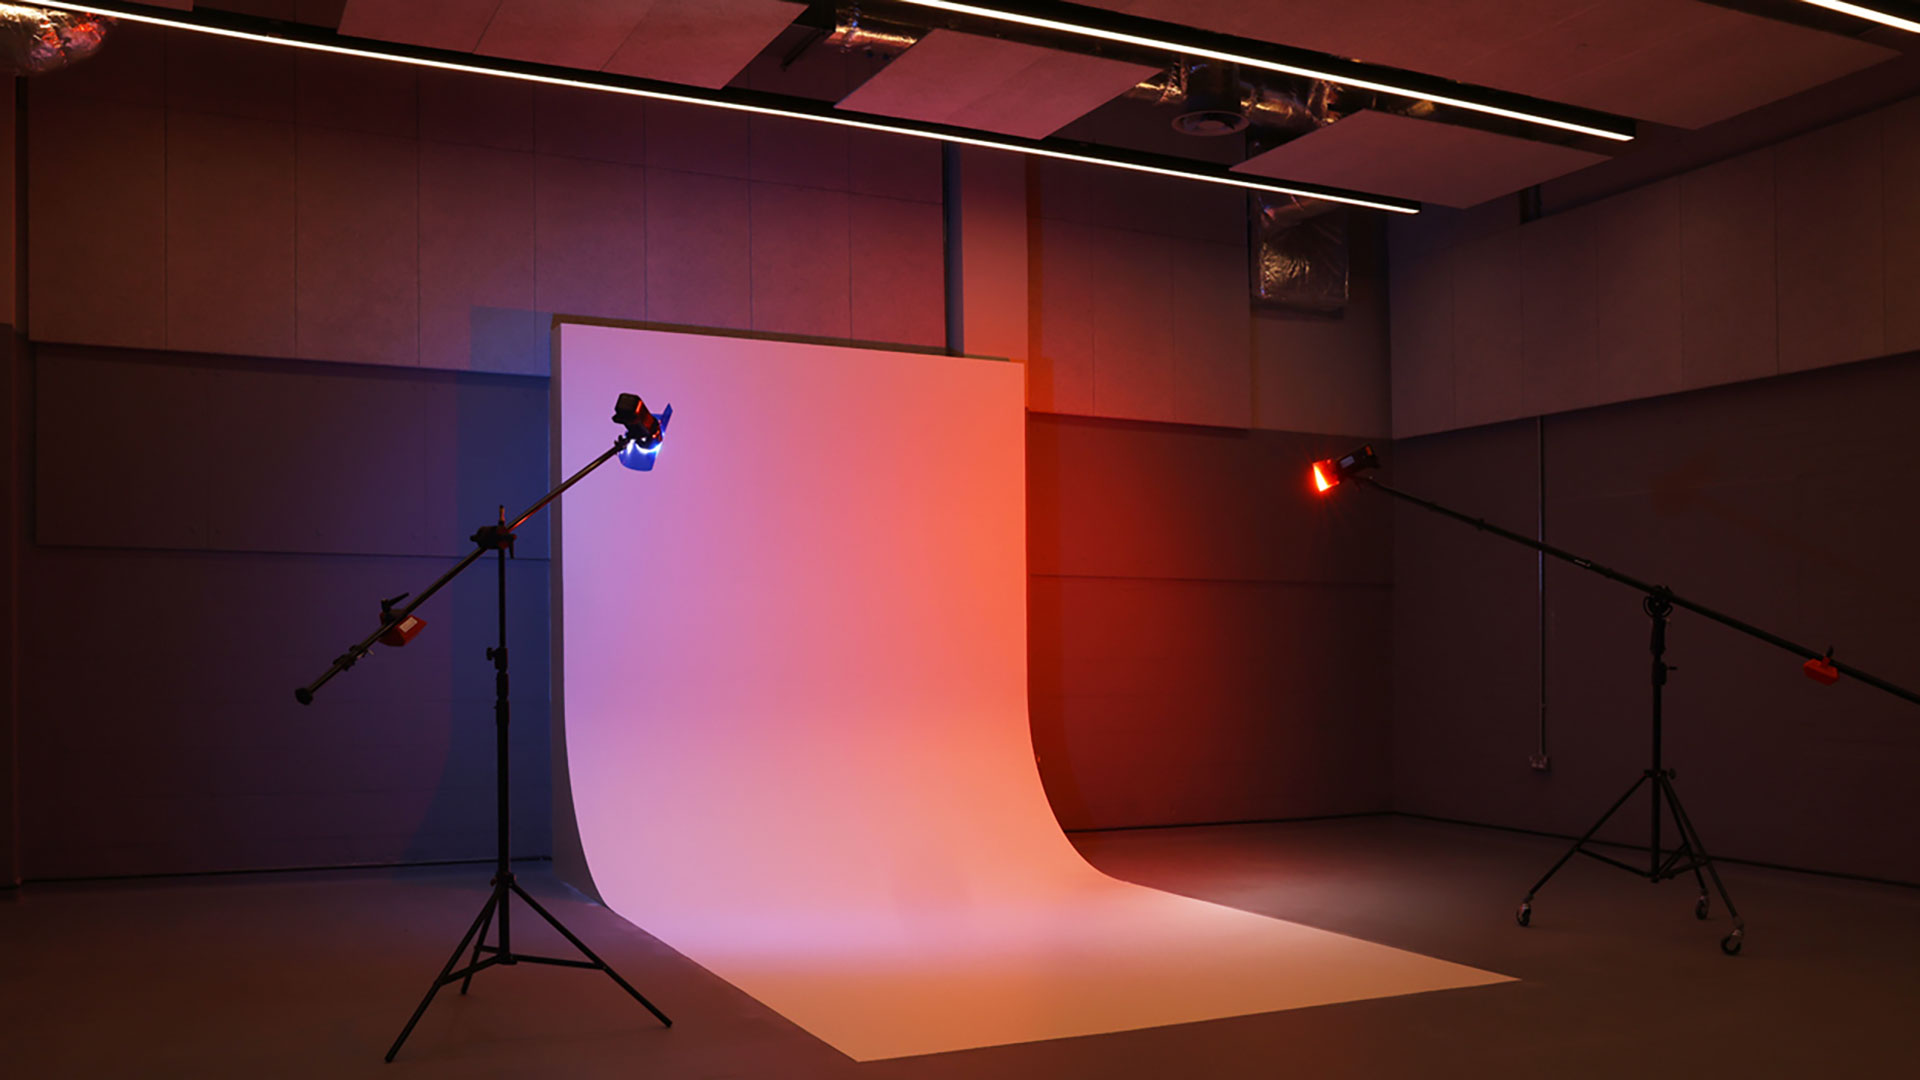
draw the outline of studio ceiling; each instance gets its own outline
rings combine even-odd
[[[1688,128],[1701,127],[1891,58],[1891,49],[1697,0],[1455,0],[1440,4],[1419,0],[1088,0],[1089,5],[1324,52]]]
[[[1414,198],[1446,205],[1471,205],[1583,168],[1635,147],[1426,105],[1413,98],[1340,92],[1331,110],[1274,124],[1275,112],[1257,113],[1250,132],[1208,139],[1171,131],[1182,102],[1154,101],[1137,86],[1179,71],[1178,58],[1104,47],[1088,39],[944,22],[941,14],[893,0],[862,5],[863,26],[880,19],[905,31],[896,48],[845,47],[846,5],[764,0],[204,0],[200,6],[334,25],[346,35],[700,86],[747,85],[837,102],[840,108],[1033,138],[1059,134],[1203,160],[1250,174]],[[1361,0],[1091,0],[1085,6],[978,1],[985,6],[1096,18],[1113,12],[1372,64],[1632,119],[1645,131],[1704,128],[1902,56],[1903,36],[1789,0]],[[1242,69],[1242,85],[1288,104],[1313,90],[1309,82]],[[843,77],[805,80],[796,72],[836,60],[846,68]]]

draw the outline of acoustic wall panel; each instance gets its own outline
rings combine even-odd
[[[420,361],[423,366],[463,369],[488,367],[478,359],[485,342],[474,334],[475,313],[482,309],[532,310],[535,300],[535,157],[483,147],[422,142],[420,165]],[[532,368],[517,373],[537,374]]]
[[[1913,98],[1883,111],[1885,167],[1884,190],[1886,198],[1886,346],[1889,353],[1920,349],[1920,305],[1913,302],[1920,293],[1920,98]]]
[[[274,356],[292,355],[295,346],[296,150],[292,123],[213,114],[169,112],[167,120],[165,280],[168,348],[185,351]]]
[[[417,364],[419,315],[419,146],[410,139],[315,127],[296,128],[296,352],[305,358],[403,365]]]
[[[1779,370],[1786,372],[1879,356],[1885,351],[1885,220],[1881,114],[1873,113],[1803,135],[1776,147],[1776,220]]]
[[[750,237],[753,328],[765,332],[847,339],[851,334],[851,244],[848,195],[844,192],[754,182],[750,194],[752,232]]]
[[[573,811],[596,889],[611,908],[855,1059],[867,1060],[1168,1024],[1344,1000],[1502,981],[1501,976],[1112,880],[1087,866],[1062,835],[1040,786],[1027,714],[1024,423],[1020,367],[1003,362],[599,326],[563,325],[555,359],[555,476],[606,450],[614,430],[606,418],[617,393],[635,391],[676,413],[652,473],[597,473],[567,494],[558,523],[556,647]]]
[[[1775,229],[1775,150],[1767,147],[1681,176],[1683,285],[1682,337],[1683,376],[1687,389],[1777,374],[1778,352]]]
[[[36,93],[28,101],[26,152],[26,237],[58,235],[61,243],[27,243],[28,317],[34,337],[41,341],[82,341],[115,346],[159,348],[166,344],[167,288],[167,116],[162,109],[102,101],[70,100],[43,102]],[[103,205],[116,208],[111,216],[97,212]]]

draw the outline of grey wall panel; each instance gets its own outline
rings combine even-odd
[[[291,693],[377,623],[379,598],[423,587],[469,548],[464,538],[506,502],[517,511],[547,489],[546,381],[301,362],[230,360],[42,346],[35,360],[35,542],[22,550],[20,618],[36,630],[22,645],[20,744],[22,867],[30,878],[484,857],[491,838],[492,567],[477,567],[422,610],[428,629],[402,652],[382,648],[327,686],[309,709],[294,704]],[[527,527],[510,571],[510,638],[514,659],[515,844],[525,855],[548,852],[546,531],[542,520]]]
[[[1524,222],[1517,202],[1492,201],[1462,214],[1437,209],[1393,225],[1392,387],[1396,436],[1406,436],[1594,406],[1892,355],[1920,346],[1920,260],[1914,254],[1920,222],[1919,120],[1913,98],[1631,190]],[[1434,335],[1451,322],[1451,350],[1437,349]]]
[[[177,350],[248,355],[287,356],[295,351],[296,146],[294,126],[288,121],[170,110],[167,119],[166,219],[167,347]]]
[[[1359,489],[1328,500],[1309,491],[1308,462],[1353,448],[1351,439],[1035,415],[1028,424],[1031,711],[1041,774],[1063,826],[1097,828],[1378,811],[1389,806],[1389,648],[1391,513],[1385,499]]]
[[[1779,306],[1780,370],[1791,371],[1878,356],[1885,352],[1884,160],[1882,114],[1873,113],[1784,142],[1776,150],[1776,230]]]
[[[1920,398],[1920,366],[1909,356],[1547,417],[1546,422],[1546,539],[1822,650],[1910,687],[1920,684],[1920,581],[1902,552],[1919,523],[1906,492],[1920,460],[1910,404]],[[1648,733],[1647,622],[1632,591],[1564,564],[1548,563],[1547,691],[1552,772],[1531,773],[1535,632],[1532,557],[1522,549],[1410,509],[1395,521],[1396,804],[1402,809],[1561,832],[1581,832],[1646,765]],[[1712,850],[1736,857],[1920,881],[1920,851],[1887,840],[1884,822],[1908,820],[1920,807],[1907,777],[1920,763],[1920,710],[1853,682],[1824,688],[1802,677],[1798,658],[1684,611],[1672,620],[1669,660],[1679,667],[1668,690],[1668,757],[1689,807]],[[1509,525],[1531,514],[1530,431],[1520,423],[1396,443],[1397,476],[1406,487]],[[1643,836],[1647,810],[1639,802],[1611,835],[1630,842]]]
[[[494,518],[499,503],[516,513],[546,490],[546,381],[301,362],[225,360],[43,346],[37,359],[36,538],[48,545],[334,554],[461,555],[472,529]],[[545,558],[545,527],[537,521],[524,533],[520,555]]]
[[[36,878],[485,857],[492,841],[490,669],[480,653],[491,630],[492,580],[475,572],[424,612],[430,628],[402,653],[381,650],[325,689],[314,706],[299,707],[290,694],[377,618],[376,598],[416,586],[445,566],[445,560],[251,556],[40,548],[26,555],[23,606],[39,627],[22,654],[21,806],[26,876]],[[511,630],[516,662],[516,843],[526,855],[546,852],[545,563],[529,560],[511,569],[521,614]]]
[[[1527,814],[1542,793],[1526,763],[1536,744],[1538,691],[1537,564],[1531,552],[1487,538],[1467,526],[1398,502],[1392,507],[1394,589],[1392,594],[1393,808],[1475,820],[1506,820]],[[1517,531],[1531,532],[1538,512],[1535,434],[1531,422],[1516,422],[1396,442],[1391,460],[1395,485]]]

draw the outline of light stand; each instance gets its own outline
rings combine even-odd
[[[384,1058],[390,1064],[441,988],[457,981],[464,996],[475,974],[490,967],[530,963],[601,970],[664,1025],[671,1027],[671,1020],[625,980],[517,883],[509,863],[509,773],[508,736],[510,716],[506,604],[506,560],[513,553],[516,529],[582,479],[621,452],[651,454],[663,438],[662,427],[635,395],[622,395],[613,418],[627,427],[608,450],[548,492],[509,524],[502,506],[498,522],[481,527],[471,538],[476,548],[403,607],[394,607],[407,594],[382,602],[382,626],[335,659],[327,671],[294,694],[301,704],[310,704],[317,689],[367,655],[375,643],[404,644],[422,625],[411,614],[439,590],[489,551],[497,557],[497,645],[485,651],[495,670],[494,683],[496,810],[496,861],[491,893]],[[512,948],[510,915],[512,898],[517,897],[556,930],[586,959],[559,958],[517,952]],[[485,943],[497,917],[497,945]],[[472,957],[464,967],[457,966],[472,941]]]
[[[1709,918],[1710,902],[1706,881],[1710,878],[1734,925],[1720,943],[1727,955],[1739,954],[1746,929],[1672,783],[1676,772],[1663,764],[1663,689],[1673,668],[1664,661],[1668,620],[1674,608],[1685,609],[1807,659],[1803,670],[1818,682],[1833,683],[1841,674],[1918,705],[1920,695],[1833,659],[1831,650],[1823,654],[1682,597],[1664,586],[1650,584],[1567,551],[1397,489],[1366,473],[1380,464],[1370,445],[1342,458],[1314,462],[1311,473],[1316,490],[1323,494],[1350,480],[1622,584],[1643,594],[1642,608],[1651,621],[1651,765],[1529,890],[1516,911],[1516,921],[1522,928],[1531,924],[1531,900],[1575,854],[1583,854],[1656,883],[1691,872],[1700,890],[1695,907],[1696,919]],[[1644,869],[1589,848],[1594,836],[1645,785],[1651,795],[1651,820]],[[1669,806],[1680,837],[1671,853],[1662,849],[1662,802]]]

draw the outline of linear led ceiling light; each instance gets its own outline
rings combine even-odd
[[[434,69],[801,120],[1029,155],[1407,214],[1419,213],[1419,202],[1322,185],[1243,175],[1181,158],[1053,138],[1035,139],[986,133],[958,127],[835,109],[830,103],[734,88],[708,89],[643,79],[344,36],[328,29],[209,10],[186,12],[136,3],[83,3],[37,0],[38,6],[93,13],[133,22],[227,38]]]
[[[1909,32],[1920,33],[1920,4],[1906,4],[1894,3],[1883,0],[1876,8],[1839,0],[1803,0],[1805,3]]]
[[[1281,74],[1309,78],[1616,141],[1634,139],[1633,123],[1583,109],[1559,106],[1560,117],[1529,106],[1531,99],[1499,91],[1486,91],[1407,72],[1404,80],[1381,81],[1390,70],[1300,50],[1221,35],[1173,24],[1069,4],[1029,3],[1025,11],[947,0],[895,0],[902,4],[1187,57],[1202,57]]]

